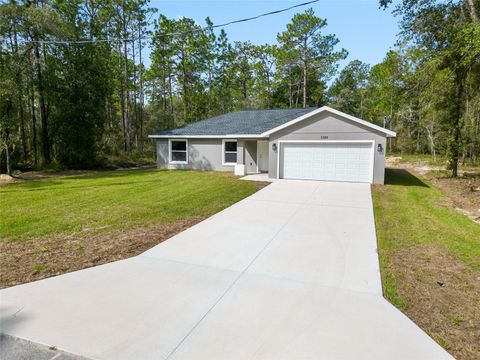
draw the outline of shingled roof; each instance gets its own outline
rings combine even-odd
[[[274,128],[279,126],[308,113],[317,108],[299,108],[297,109],[282,109],[260,110],[244,110],[236,111],[196,122],[190,123],[174,129],[157,132],[150,136],[200,136],[243,135],[259,135]]]

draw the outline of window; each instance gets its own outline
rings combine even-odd
[[[235,165],[237,162],[237,141],[235,140],[224,140],[223,143],[223,164],[226,165]]]
[[[170,151],[169,158],[169,162],[175,164],[187,164],[188,162],[188,145],[187,140],[174,140],[170,139],[169,143],[170,145],[169,147]]]

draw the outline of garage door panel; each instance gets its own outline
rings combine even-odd
[[[372,182],[371,176],[373,167],[372,143],[353,143],[283,143],[280,150],[280,177],[290,179],[307,179],[333,181]]]

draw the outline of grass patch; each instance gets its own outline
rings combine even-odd
[[[265,184],[239,180],[231,174],[215,172],[173,171],[145,169],[95,172],[80,172],[56,174],[35,173],[27,180],[0,185],[0,288],[36,280],[137,255],[215,213],[252,194]]]
[[[471,268],[480,271],[480,226],[463,215],[444,205],[442,193],[425,179],[420,179],[404,169],[386,169],[386,183],[384,187],[376,187],[373,195],[379,247],[386,250],[424,243],[434,243],[446,247],[451,254],[455,256]]]
[[[47,264],[41,263],[36,263],[38,264],[34,264],[33,269],[34,272],[39,272],[46,269],[48,266]]]
[[[385,186],[373,186],[373,195],[376,227],[383,288],[385,297],[405,313],[440,344],[458,359],[467,359],[480,358],[480,321],[478,314],[480,303],[480,225],[450,206],[445,194],[429,181],[416,176],[404,169],[387,169]],[[456,179],[447,179],[452,182]]]
[[[176,171],[161,171],[153,169],[96,172],[64,177],[11,183],[0,186],[0,212],[2,213],[0,227],[0,241],[24,241],[35,238],[84,232],[92,235],[111,231],[171,222],[190,217],[208,216],[240,200],[256,191],[255,185],[251,182],[241,181],[229,174],[210,172]]]

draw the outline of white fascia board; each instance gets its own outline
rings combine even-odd
[[[192,138],[195,139],[210,139],[215,138],[224,139],[233,138],[231,139],[244,138],[265,138],[265,136],[256,134],[239,134],[217,135],[158,135],[152,134],[154,135],[148,135],[148,138],[154,138],[167,139],[171,138],[188,139]]]
[[[351,121],[365,126],[385,134],[388,137],[396,137],[396,133],[392,131],[379,126],[364,120],[355,117],[334,109],[327,106],[322,107],[299,117],[279,126],[261,134],[262,136],[267,137],[276,132],[293,125],[297,123],[307,119],[317,114],[327,111],[336,115],[342,117]]]

